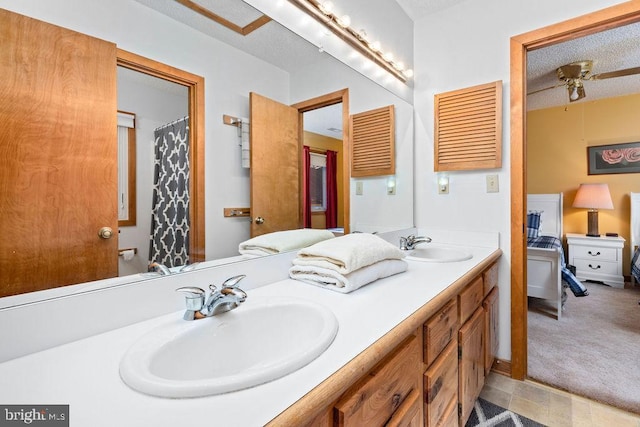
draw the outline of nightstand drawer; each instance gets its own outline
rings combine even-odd
[[[573,262],[578,272],[578,276],[582,271],[586,274],[592,273],[605,274],[611,274],[613,275],[618,274],[618,263],[610,261],[604,261],[600,259],[575,259],[574,257]]]
[[[610,261],[617,262],[617,248],[600,247],[580,246],[571,246],[570,251],[570,256],[575,259],[576,258],[581,258],[599,260]],[[575,262],[577,263],[577,259]]]

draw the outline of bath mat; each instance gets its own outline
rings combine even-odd
[[[491,427],[495,426],[506,427],[544,427],[544,425],[520,415],[480,398],[479,397],[474,406],[474,408],[465,426],[466,427]]]

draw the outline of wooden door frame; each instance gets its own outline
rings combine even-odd
[[[342,134],[343,166],[343,198],[344,216],[343,220],[344,226],[344,234],[350,233],[350,140],[349,117],[349,93],[348,88],[340,90],[294,104],[291,106],[298,109],[299,115],[300,131],[299,140],[301,149],[303,138],[303,115],[305,112],[340,103],[342,103],[342,124],[343,130]],[[301,201],[300,212],[300,218],[302,218],[302,203]]]
[[[510,42],[510,77],[511,117],[510,121],[511,171],[511,346],[511,378],[522,380],[527,376],[527,305],[526,278],[526,242],[525,223],[526,201],[526,75],[527,69],[526,52],[635,22],[640,22],[640,0],[631,1],[513,37]]]
[[[189,254],[190,262],[200,262],[205,260],[205,212],[204,187],[205,183],[204,176],[205,165],[204,148],[204,78],[118,48],[117,53],[117,65],[149,75],[179,84],[188,87],[190,128],[189,136],[190,152],[190,191],[191,197],[189,211],[191,229],[190,233]]]

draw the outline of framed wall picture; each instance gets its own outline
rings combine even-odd
[[[587,147],[588,165],[588,175],[608,174],[631,173],[640,173],[640,142],[634,142],[630,143],[626,143]]]

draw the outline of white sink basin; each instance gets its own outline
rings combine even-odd
[[[472,254],[468,251],[460,248],[455,248],[442,246],[430,245],[429,246],[419,247],[409,252],[406,258],[408,259],[427,262],[435,262],[439,263],[450,262],[456,262],[468,260],[472,258]]]
[[[271,297],[253,300],[249,298],[244,304],[232,311],[208,318],[191,321],[179,320],[158,328],[145,335],[127,351],[120,363],[120,375],[124,382],[132,388],[141,392],[157,396],[175,398],[204,396],[234,391],[268,382],[288,374],[304,366],[316,358],[330,346],[338,330],[338,323],[333,313],[325,307],[310,301],[290,298]]]

